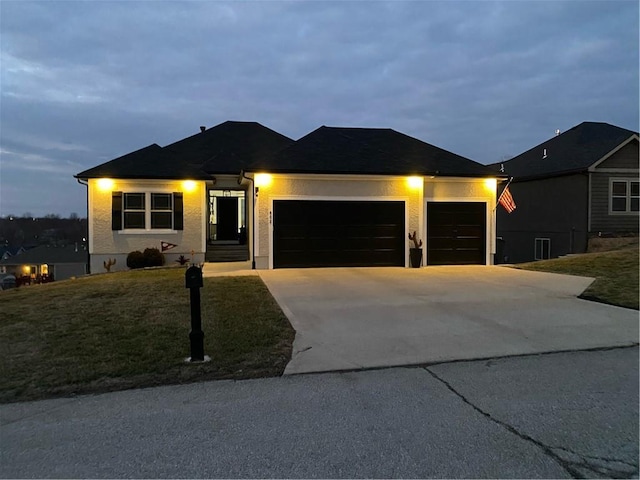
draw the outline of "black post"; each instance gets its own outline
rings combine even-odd
[[[190,340],[191,354],[190,361],[204,361],[204,348],[203,344],[204,334],[202,330],[201,317],[200,289],[203,285],[202,270],[194,265],[188,268],[185,274],[185,280],[186,288],[190,288],[191,324],[191,331],[189,335]]]

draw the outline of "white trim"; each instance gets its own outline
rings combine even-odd
[[[279,200],[328,201],[376,201],[380,202],[393,201],[400,201],[404,202],[404,217],[405,231],[407,230],[408,222],[408,206],[410,199],[408,196],[387,196],[383,197],[377,196],[324,196],[312,195],[308,196],[302,195],[274,195],[269,198],[269,210],[268,214],[270,223],[269,228],[269,270],[274,269],[273,234],[273,226],[275,223],[275,217],[274,213],[273,202]],[[408,241],[403,243],[405,246],[404,250],[405,268],[409,266],[408,252],[409,251]]]
[[[618,174],[633,173],[637,174],[640,173],[640,169],[635,168],[604,168],[602,169],[598,169],[594,172],[601,173],[611,173]]]
[[[592,224],[592,172],[588,171],[588,175],[588,219],[587,232],[591,232]]]
[[[491,239],[497,233],[493,230],[492,215],[492,197],[450,197],[445,199],[430,197],[425,197],[424,200],[423,207],[425,218],[425,226],[428,222],[427,213],[427,205],[429,202],[436,203],[485,203],[486,208],[485,221],[485,265],[492,265],[491,256],[495,253]],[[426,251],[425,252],[423,264],[428,267]],[[427,247],[428,237],[427,238],[428,232],[425,233],[425,247]]]
[[[180,231],[171,229],[124,229],[118,230],[118,234],[134,235],[157,234],[165,235],[170,234],[176,234]]]
[[[370,175],[348,174],[309,174],[269,173],[274,179],[277,178],[295,180],[311,180],[352,181],[356,180],[361,181],[371,180],[376,181],[383,181],[387,182],[391,180],[405,179],[412,176],[424,178],[429,178],[419,174],[413,175],[409,174],[403,175]]]
[[[593,163],[588,169],[588,171],[596,171],[597,166],[605,161],[625,146],[634,140],[638,141],[639,139],[638,135],[633,134],[626,140],[621,143],[616,147],[612,150],[606,154],[600,159]],[[605,171],[603,170],[597,170],[600,171]]]
[[[209,189],[207,184],[205,181],[204,186],[204,192],[201,193],[202,202],[201,209],[202,213],[201,218],[201,251],[204,253],[206,261],[207,243],[207,239],[209,232],[208,230],[209,226],[209,193],[208,195]],[[185,220],[186,216],[184,212],[184,193],[183,195],[183,228],[186,228],[184,220]]]

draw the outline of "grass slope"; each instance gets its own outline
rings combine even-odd
[[[211,363],[185,364],[184,359],[189,356],[190,307],[189,292],[184,286],[184,269],[159,269],[105,274],[0,292],[0,348],[3,354],[0,360],[0,403],[70,394],[97,392],[136,387],[210,379],[259,377],[281,375],[290,358],[294,331],[261,279],[255,276],[207,278],[201,292],[205,354],[211,357]]]
[[[516,268],[566,274],[595,277],[596,281],[580,296],[584,298],[633,309],[639,309],[639,254],[637,246],[599,253],[591,253],[549,260],[520,264]]]

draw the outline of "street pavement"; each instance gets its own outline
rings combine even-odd
[[[612,349],[538,355],[353,372],[297,375],[257,380],[205,382],[0,406],[0,475],[4,478],[36,477],[57,478],[395,478],[638,478],[638,347]]]

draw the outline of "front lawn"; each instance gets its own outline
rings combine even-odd
[[[190,307],[189,292],[184,285],[184,269],[173,268],[103,274],[0,292],[0,403],[56,396],[213,379],[231,378],[235,379],[281,375],[290,358],[294,331],[261,279],[255,276],[205,278],[201,294],[205,354],[211,357],[211,362],[187,365],[183,360],[189,356]]]
[[[639,254],[637,245],[633,247],[598,253],[591,253],[555,259],[519,264],[514,267],[524,269],[583,276],[595,277],[596,281],[580,296],[582,298],[634,309],[639,309]]]

